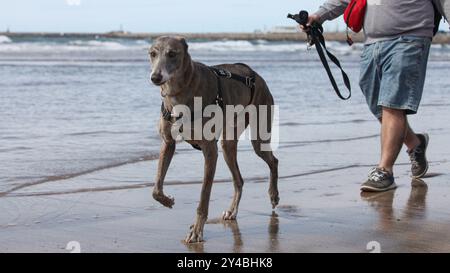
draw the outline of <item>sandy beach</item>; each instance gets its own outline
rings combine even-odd
[[[213,187],[209,221],[205,227],[205,243],[185,245],[182,241],[193,219],[199,195],[202,167],[201,153],[189,149],[177,154],[169,171],[165,191],[176,198],[174,209],[164,208],[151,198],[152,179],[155,175],[157,161],[153,160],[134,163],[94,172],[65,180],[51,181],[18,189],[1,197],[0,232],[1,252],[69,252],[65,248],[68,241],[79,241],[82,252],[367,252],[367,244],[372,241],[380,242],[381,252],[450,252],[450,213],[448,209],[450,152],[447,144],[450,127],[433,131],[433,110],[424,114],[432,137],[429,153],[431,161],[430,174],[422,181],[410,181],[406,155],[402,154],[396,172],[398,190],[383,193],[360,195],[359,185],[372,163],[376,161],[376,151],[363,147],[378,146],[377,135],[356,138],[323,140],[309,146],[281,144],[277,154],[280,159],[280,206],[272,211],[267,193],[268,186],[266,169],[262,162],[249,150],[240,151],[238,156],[245,182],[244,193],[237,221],[223,222],[219,217],[232,198],[232,185],[223,159],[219,160],[216,182]],[[313,161],[320,160],[326,168],[312,168],[304,164],[308,160]],[[121,186],[114,188],[101,188],[111,180],[122,181]],[[180,174],[190,182],[179,183]],[[438,124],[448,124],[448,116]],[[377,126],[375,122],[371,126],[376,130]],[[181,150],[189,148],[183,144]]]
[[[135,0],[127,1],[41,0],[37,1],[1,1],[0,11],[0,253],[61,253],[60,257],[75,257],[67,253],[155,253],[163,255],[140,255],[153,271],[160,267],[188,272],[201,271],[272,271],[290,266],[276,257],[286,255],[294,268],[305,269],[304,261],[286,253],[450,253],[450,32],[448,19],[437,25],[438,15],[430,1],[408,0],[402,2],[374,1],[349,3],[344,15],[345,2],[305,1],[157,1]],[[170,106],[187,104],[193,114],[194,138],[199,137],[197,103],[190,95],[202,96],[203,117],[221,117],[207,105],[236,104],[236,111],[252,112],[259,105],[258,138],[268,142],[265,107],[275,105],[271,135],[273,152],[278,161],[279,204],[273,209],[269,194],[269,166],[255,154],[248,129],[238,144],[237,161],[244,184],[236,220],[225,221],[221,217],[233,217],[234,182],[218,142],[219,156],[210,198],[208,218],[201,234],[209,185],[203,191],[202,205],[197,215],[204,175],[211,181],[215,150],[201,145],[209,161],[205,172],[203,154],[186,143],[178,143],[164,182],[164,194],[175,198],[173,208],[167,208],[153,198],[161,147],[160,118],[171,114],[170,123],[189,120],[186,108]],[[416,115],[408,115],[408,123],[416,134],[425,133],[430,137],[426,149],[409,133],[405,138],[412,150],[409,155],[404,146],[394,166],[395,189],[379,193],[361,193],[361,185],[368,180],[368,172],[379,165],[386,167],[370,172],[370,181],[389,189],[394,188],[389,172],[392,160],[386,156],[380,161],[380,124],[367,107],[376,97],[384,107],[418,111]],[[392,146],[402,133],[403,117],[401,111],[383,111],[384,156],[396,151]],[[324,30],[319,40],[326,50],[329,67],[324,62],[320,47],[309,45],[307,35],[288,14],[308,10],[297,14],[311,24],[323,21]],[[276,161],[254,142],[257,152],[272,165],[272,203],[277,203],[274,183]],[[65,270],[72,266],[47,263],[39,256],[37,263],[24,259],[19,263]],[[423,149],[430,165],[423,179],[411,179],[411,159],[417,174],[423,171]],[[91,264],[118,266],[122,261],[99,260],[95,254],[88,268],[80,261],[76,265],[91,269]],[[339,265],[349,266],[338,255],[339,262],[310,262],[314,271],[325,264],[336,270]],[[218,131],[218,125],[204,119],[204,139],[215,139],[206,132]],[[432,25],[437,30],[431,42],[423,91],[422,82]],[[220,267],[206,252],[231,257]],[[234,155],[229,154],[227,160],[240,187]],[[195,221],[193,233],[187,240],[201,243],[185,244],[186,237]],[[360,86],[366,91],[373,87],[374,93],[365,97]],[[246,119],[251,125],[255,120],[251,113]],[[174,257],[169,263],[158,257]],[[137,263],[125,263],[128,270]],[[171,40],[159,36],[178,36]],[[224,145],[233,152],[236,147]],[[317,34],[313,26],[309,34]]]
[[[273,211],[267,194],[269,169],[254,153],[248,141],[240,142],[238,159],[245,184],[237,222],[224,222],[220,220],[223,211],[229,207],[233,193],[230,173],[220,153],[209,211],[209,219],[204,231],[205,243],[186,245],[182,242],[194,220],[200,193],[203,170],[203,155],[186,144],[179,144],[165,182],[165,193],[175,197],[175,206],[169,210],[153,200],[151,194],[155,176],[160,143],[156,128],[160,112],[160,91],[149,83],[148,40],[54,38],[21,38],[5,36],[0,44],[0,69],[4,77],[0,85],[0,95],[2,99],[0,131],[0,252],[70,252],[65,248],[70,241],[80,242],[81,252],[368,252],[367,246],[379,245],[382,252],[450,252],[450,212],[449,208],[450,183],[450,122],[448,88],[450,81],[448,77],[450,53],[446,45],[433,45],[423,100],[418,114],[409,120],[416,131],[429,133],[431,139],[428,154],[430,165],[429,175],[421,181],[411,181],[409,159],[405,151],[401,152],[395,172],[397,190],[379,194],[360,195],[359,187],[379,158],[379,125],[370,114],[358,86],[359,62],[362,44],[352,46],[330,41],[329,48],[338,56],[351,79],[354,90],[352,99],[343,103],[335,96],[315,51],[306,49],[305,43],[258,41],[208,41],[188,42],[193,59],[209,65],[233,62],[246,62],[265,78],[280,109],[279,124],[279,144],[275,154],[279,159],[279,175],[280,205]]]

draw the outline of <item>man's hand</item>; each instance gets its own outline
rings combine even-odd
[[[307,26],[306,28],[302,25],[298,25],[298,27],[299,31],[306,32],[313,23],[314,22],[319,22],[320,20],[320,16],[316,14],[310,14],[308,18]]]

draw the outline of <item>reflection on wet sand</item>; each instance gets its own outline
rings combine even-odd
[[[396,215],[395,211],[392,206],[395,194],[395,190],[381,193],[366,193],[362,194],[362,199],[368,202],[371,207],[373,207],[378,214],[378,225],[377,230],[382,232],[382,235],[397,239],[394,241],[390,240],[389,244],[394,244],[389,248],[393,250],[398,249],[404,252],[429,251],[433,251],[434,248],[441,249],[441,238],[447,237],[446,232],[447,228],[438,223],[427,223],[427,207],[427,200],[428,186],[422,179],[413,179],[411,183],[411,189],[409,197],[401,213]],[[430,233],[428,225],[435,226]]]
[[[412,189],[411,187],[411,192],[408,200],[406,208],[404,212],[405,218],[410,219],[426,219],[426,198],[428,190],[428,186],[423,180],[419,179],[414,179],[411,183]]]
[[[227,221],[220,219],[213,219],[208,221],[207,220],[207,224],[222,224],[225,229],[230,229],[233,236],[233,243],[232,252],[239,253],[243,251],[244,243],[243,237],[239,227],[238,220]],[[278,239],[279,227],[279,222],[278,215],[273,211],[270,217],[268,228],[268,241],[267,252],[279,252],[279,243]],[[205,252],[205,243],[186,244],[183,242],[186,246],[188,250],[192,252],[201,253]]]
[[[361,192],[361,198],[365,201],[367,201],[370,206],[379,214],[379,221],[378,225],[380,230],[387,231],[392,228],[394,216],[393,205],[394,196],[396,189],[390,191],[384,192],[375,193],[369,192]]]
[[[242,252],[243,244],[242,236],[240,231],[238,221],[234,220],[235,221],[224,221],[222,222],[225,228],[227,228],[231,229],[233,236],[234,243],[233,244],[233,252],[238,253]]]
[[[379,213],[379,228],[383,231],[388,231],[393,228],[396,223],[401,220],[396,218],[393,207],[393,203],[396,190],[391,190],[391,191],[376,193],[362,192],[360,197]],[[426,197],[428,190],[427,184],[422,179],[413,179],[411,183],[411,191],[403,213],[404,215],[403,219],[407,221],[409,220],[422,219],[426,219]]]
[[[278,214],[277,214],[273,211],[271,216],[270,219],[268,228],[269,238],[269,242],[268,251],[271,252],[279,252],[279,242],[278,238],[279,230],[279,221]]]

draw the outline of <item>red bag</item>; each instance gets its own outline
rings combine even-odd
[[[352,31],[356,33],[360,32],[363,27],[364,20],[367,2],[366,0],[351,0],[351,1],[346,9],[344,13],[344,20],[347,25]]]

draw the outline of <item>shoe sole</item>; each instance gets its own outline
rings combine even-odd
[[[367,186],[361,186],[361,188],[360,188],[362,192],[383,192],[395,189],[397,188],[397,186],[394,181],[390,186],[389,186],[385,188],[378,188]]]
[[[424,177],[428,170],[429,166],[428,161],[426,157],[426,153],[429,141],[429,135],[427,134],[421,134],[424,136],[425,140],[425,147],[424,152],[425,156],[426,166],[425,170],[420,174],[415,176],[413,174],[411,177],[416,179]]]

